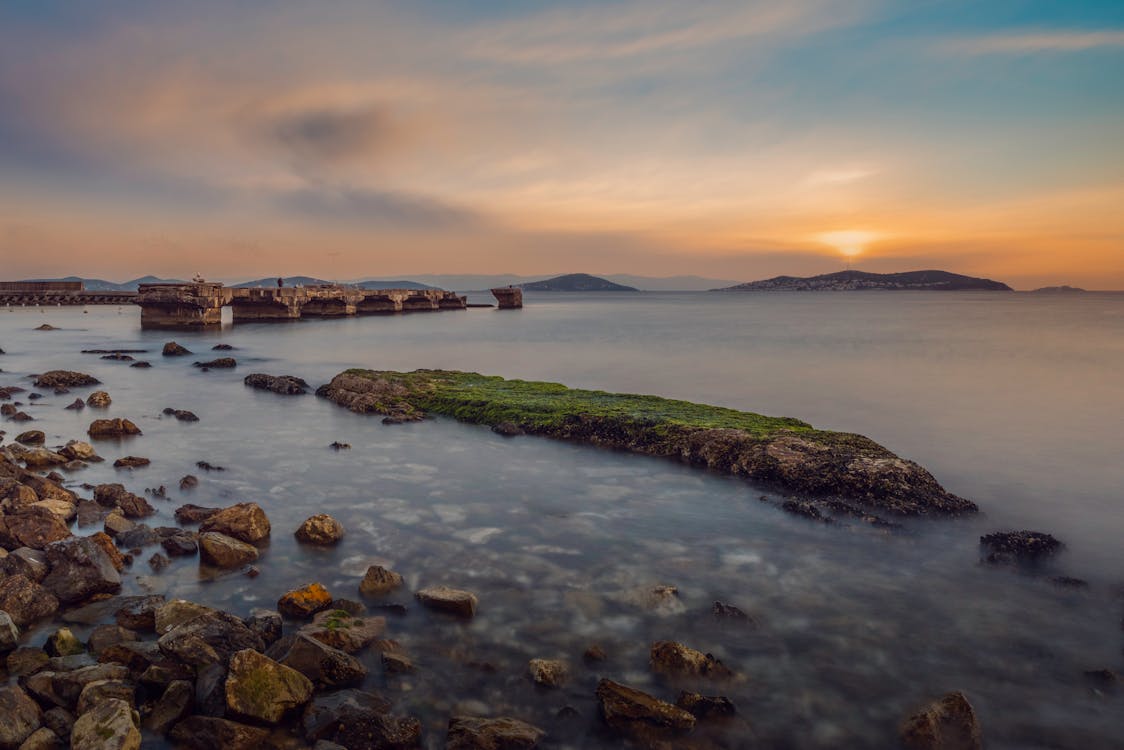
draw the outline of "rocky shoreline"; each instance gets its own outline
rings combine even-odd
[[[817,513],[840,513],[877,522],[881,520],[862,511],[866,508],[901,516],[952,516],[979,511],[975,503],[947,492],[922,466],[897,456],[863,435],[818,430],[803,422],[654,397],[571,389],[553,383],[513,380],[454,371],[420,370],[409,372],[347,370],[316,391],[318,395],[356,412],[382,414],[391,422],[415,421],[429,414],[450,416],[462,421],[486,425],[503,434],[533,434],[681,461],[769,485],[799,495],[805,515],[809,506]]]

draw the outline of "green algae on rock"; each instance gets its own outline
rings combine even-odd
[[[430,414],[449,416],[465,422],[516,429],[522,432],[674,459],[814,497],[841,497],[901,515],[955,515],[978,511],[975,503],[947,492],[922,466],[901,458],[867,437],[856,434],[819,430],[798,419],[771,417],[725,408],[651,396],[573,389],[557,383],[515,380],[458,371],[426,370],[403,372],[350,369],[336,376],[316,393],[355,412],[383,414],[389,422],[417,421]]]

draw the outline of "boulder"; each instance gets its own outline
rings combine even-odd
[[[706,696],[696,693],[684,691],[679,694],[675,705],[688,711],[698,719],[704,719],[734,716],[737,712],[735,706],[729,699],[723,696]]]
[[[220,511],[222,508],[200,506],[188,503],[181,506],[175,510],[174,515],[176,521],[182,524],[187,524],[200,523],[206,520]]]
[[[19,750],[64,750],[66,745],[55,732],[46,727],[41,727],[30,735],[19,747]]]
[[[174,680],[169,682],[162,695],[146,718],[145,723],[146,728],[157,734],[163,735],[167,733],[169,729],[190,714],[194,704],[194,686],[188,680]]]
[[[365,596],[375,597],[383,595],[403,585],[403,577],[399,574],[377,565],[369,567],[359,586],[359,592]]]
[[[0,561],[0,571],[10,575],[23,575],[35,582],[41,582],[49,571],[49,566],[45,552],[26,547],[22,547],[14,550]]]
[[[200,526],[200,532],[215,531],[247,543],[252,544],[262,541],[270,535],[271,525],[264,511],[254,502],[238,504],[225,508],[205,519]]]
[[[43,579],[43,586],[62,603],[73,604],[98,594],[117,593],[121,586],[121,578],[112,558],[98,541],[90,537],[76,537],[51,544],[46,550],[51,572]]]
[[[418,591],[415,595],[420,602],[429,608],[467,618],[473,617],[477,606],[477,597],[469,592],[444,586],[433,586]]]
[[[43,715],[43,725],[55,733],[59,738],[69,739],[74,724],[75,718],[67,709],[56,706],[45,711]]]
[[[137,435],[141,435],[142,431],[130,420],[121,418],[114,419],[99,419],[91,423],[88,429],[88,435],[94,439],[107,438],[113,438]]]
[[[220,568],[234,568],[254,562],[259,558],[257,548],[226,535],[216,532],[206,532],[199,535],[198,542],[201,561]]]
[[[204,613],[173,627],[162,635],[157,642],[161,652],[186,664],[198,667],[214,663],[225,663],[235,652],[247,649],[264,652],[265,646],[260,637],[234,616],[222,612],[215,611]]]
[[[304,587],[286,593],[278,600],[277,609],[283,615],[295,618],[307,618],[330,607],[332,602],[332,598],[329,592],[319,583],[311,583]]]
[[[331,688],[361,683],[367,674],[367,668],[356,658],[342,651],[303,634],[297,634],[285,648],[275,648],[283,645],[287,639],[280,640],[270,652],[271,656],[276,656],[278,662],[298,671],[317,685],[321,687]]]
[[[25,412],[21,411],[16,411],[11,415],[10,419],[14,422],[22,423],[32,421],[35,419]]]
[[[129,468],[129,469],[145,467],[151,465],[151,460],[145,457],[133,456],[124,456],[114,461],[113,467],[118,468]]]
[[[104,391],[94,391],[86,400],[86,405],[92,408],[107,408],[111,405],[112,400],[108,393]]]
[[[0,654],[5,654],[15,649],[18,645],[20,633],[18,628],[13,621],[10,615],[6,612],[0,610]]]
[[[483,718],[463,716],[453,716],[449,722],[445,750],[529,750],[537,747],[539,742],[545,735],[545,731],[525,722],[512,718]]]
[[[256,607],[244,621],[248,628],[259,635],[268,648],[281,638],[283,629],[283,619],[280,613],[275,611]]]
[[[237,366],[236,359],[229,357],[222,357],[206,362],[194,362],[193,366],[205,369],[229,369]]]
[[[89,443],[83,441],[71,440],[59,451],[60,454],[72,460],[78,460],[90,462],[99,462],[103,460]]]
[[[65,407],[66,410],[81,410],[85,408],[85,402],[80,398],[76,398],[74,402]]]
[[[295,536],[298,541],[309,544],[328,546],[338,543],[344,535],[344,528],[337,520],[326,514],[317,514],[305,520],[295,532]]]
[[[46,668],[51,658],[41,649],[29,647],[18,647],[7,655],[6,665],[8,676],[16,678],[33,674]]]
[[[569,668],[565,661],[557,660],[536,658],[530,660],[528,664],[528,672],[534,683],[540,686],[554,688],[560,687],[567,681],[569,674]]]
[[[69,671],[62,671],[49,674],[51,689],[57,699],[56,703],[70,707],[76,706],[82,692],[88,684],[105,680],[116,681],[124,681],[129,679],[129,669],[123,665],[112,663],[100,663],[78,667]]]
[[[667,641],[658,641],[652,645],[650,652],[650,661],[653,671],[666,675],[717,678],[728,678],[733,676],[733,672],[710,654],[701,652],[677,642]]]
[[[96,680],[86,684],[79,696],[77,704],[76,713],[80,715],[89,711],[98,705],[110,699],[115,699],[123,701],[135,709],[136,699],[136,688],[134,684],[125,680]]]
[[[1064,546],[1059,540],[1047,533],[1025,530],[1009,532],[997,532],[981,536],[979,541],[987,562],[995,564],[1035,564],[1053,556],[1062,550]]]
[[[23,453],[21,458],[28,469],[42,469],[61,465],[67,463],[70,459],[60,454],[41,447],[30,449]]]
[[[667,742],[673,741],[678,735],[693,728],[696,722],[695,717],[687,711],[641,691],[607,679],[601,679],[597,685],[596,694],[601,715],[607,725],[616,731],[644,742],[663,740]]]
[[[16,686],[0,687],[0,723],[0,750],[15,750],[41,726],[42,714],[40,707],[24,690]]]
[[[60,388],[81,387],[101,384],[99,380],[87,374],[75,371],[53,370],[37,375],[34,381],[35,387],[48,388]]]
[[[306,708],[301,720],[306,739],[310,742],[328,741],[352,750],[379,748],[387,750],[403,750],[420,747],[421,726],[417,719],[410,717],[396,717],[389,714],[389,705],[385,699],[374,693],[356,690],[343,690],[318,697]]]
[[[312,623],[304,626],[298,631],[323,643],[351,654],[357,653],[383,634],[386,624],[386,617],[367,617],[357,616],[341,609],[329,609],[316,614]]]
[[[130,529],[119,534],[116,539],[119,546],[126,549],[142,548],[151,545],[160,543],[161,538],[157,532],[146,524],[136,524]]]
[[[156,632],[156,615],[166,604],[165,598],[162,594],[130,597],[121,600],[120,606],[114,611],[114,617],[117,625],[130,630],[144,632]],[[194,614],[202,613],[197,610]]]
[[[14,575],[0,580],[0,610],[6,613],[17,627],[23,628],[40,619],[53,615],[59,609],[59,601],[53,594],[42,586],[21,575]]]
[[[15,441],[24,445],[33,446],[40,446],[44,444],[45,440],[45,433],[40,430],[32,430],[21,433],[15,437]]]
[[[100,659],[103,655],[107,657],[119,651],[109,652],[113,647],[123,643],[130,643],[137,642],[139,638],[136,632],[116,625],[106,624],[95,627],[90,633],[87,643],[88,650]]]
[[[168,736],[177,746],[189,750],[213,750],[218,747],[224,750],[261,750],[269,736],[269,731],[263,728],[251,726],[222,718],[196,715],[187,718],[175,725]]]
[[[139,750],[141,739],[139,728],[139,715],[127,702],[117,699],[108,699],[89,711],[79,716],[75,722],[71,734],[71,746],[73,750]]]
[[[979,750],[983,747],[980,724],[971,705],[962,692],[952,692],[929,704],[905,720],[900,729],[901,744],[909,750]]]
[[[235,653],[230,660],[229,671],[225,685],[226,705],[232,715],[271,724],[277,724],[287,711],[302,706],[310,700],[313,690],[312,682],[301,673],[252,650],[244,650]]]
[[[126,518],[141,518],[149,516],[155,513],[155,508],[144,498],[127,491],[122,484],[113,483],[97,485],[94,490],[94,499],[99,505],[118,508]]]
[[[183,356],[192,354],[192,352],[172,340],[164,344],[162,351],[162,356]]]
[[[37,550],[42,550],[52,543],[70,538],[71,534],[65,522],[47,509],[30,507],[19,512],[0,517],[0,547],[10,550],[26,547]]]
[[[162,533],[164,526],[156,530],[160,536],[163,549],[171,556],[189,556],[195,554],[198,547],[196,535],[188,531],[179,529],[168,530],[175,533]]]
[[[244,385],[257,389],[266,390],[283,395],[301,395],[307,393],[310,387],[307,382],[302,379],[291,376],[275,376],[262,373],[255,373],[244,377]]]

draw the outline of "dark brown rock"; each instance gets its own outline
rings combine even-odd
[[[151,460],[145,457],[131,456],[125,456],[114,461],[113,467],[118,468],[129,468],[129,469],[145,467],[151,465]]]
[[[168,684],[161,697],[145,720],[145,727],[154,733],[162,735],[167,733],[172,727],[190,714],[194,704],[194,686],[186,680],[173,680]]]
[[[192,504],[185,504],[175,510],[174,515],[176,521],[182,524],[189,524],[200,523],[206,520],[220,511],[222,508],[209,507],[205,507]]]
[[[326,514],[317,514],[305,520],[294,534],[298,541],[308,544],[327,546],[336,544],[344,537],[344,528],[337,520]]]
[[[359,586],[359,591],[362,595],[373,597],[380,596],[395,590],[403,585],[402,575],[377,565],[369,567]]]
[[[112,558],[97,540],[90,537],[77,537],[52,544],[46,550],[51,571],[43,581],[43,586],[61,602],[69,604],[80,602],[96,594],[115,593],[121,589],[121,578]]]
[[[222,357],[206,362],[197,362],[193,363],[195,367],[206,369],[228,369],[236,367],[237,363],[235,359],[230,357]]]
[[[16,436],[15,441],[22,444],[30,446],[40,446],[44,444],[45,440],[45,433],[40,430],[30,430],[22,433]]]
[[[709,653],[704,653],[677,642],[669,641],[658,641],[651,646],[650,661],[652,670],[665,675],[717,678],[728,678],[733,676],[733,672]]]
[[[200,532],[216,531],[249,544],[257,543],[267,538],[271,531],[270,523],[264,511],[254,502],[238,504],[225,508],[205,519],[200,527]]]
[[[211,664],[226,663],[235,652],[249,649],[260,652],[266,649],[260,637],[248,628],[237,618],[222,612],[202,614],[172,628],[158,639],[158,644],[161,652],[184,663],[199,667]]]
[[[982,750],[981,729],[972,706],[961,692],[952,692],[926,706],[903,722],[900,731],[901,744],[909,750]]]
[[[162,356],[181,356],[190,355],[192,352],[172,340],[164,344],[162,351]]]
[[[94,488],[94,498],[101,506],[118,508],[126,518],[132,519],[146,517],[155,513],[155,508],[144,498],[127,491],[122,484],[100,484]]]
[[[198,486],[198,478],[193,475],[186,475],[179,480],[179,487],[181,491],[192,489]]]
[[[283,647],[270,650],[270,654],[276,654],[277,661],[300,672],[319,686],[329,688],[337,687],[361,683],[367,674],[367,668],[355,657],[303,634],[297,634],[285,648],[285,638],[274,645]]]
[[[1010,532],[997,532],[981,536],[980,543],[987,562],[995,564],[1035,564],[1055,555],[1063,549],[1064,545],[1052,535],[1040,532],[1023,530]]]
[[[38,375],[34,382],[36,387],[47,388],[64,388],[88,386],[101,384],[99,380],[87,374],[73,371],[53,370]]]
[[[6,612],[11,618],[15,625],[21,629],[40,619],[53,615],[59,609],[59,601],[52,593],[39,584],[32,581],[21,575],[14,575],[0,580],[0,611]]]
[[[37,550],[43,550],[50,544],[71,537],[71,533],[64,522],[55,515],[42,508],[28,508],[17,513],[0,517],[0,547],[11,550],[26,547]]]
[[[375,748],[382,750],[406,750],[420,746],[421,724],[413,717],[396,717],[389,714],[389,704],[378,694],[356,690],[343,690],[326,695],[318,696],[305,710],[302,720],[305,737],[309,742],[328,741],[352,750]]]
[[[0,687],[0,740],[0,747],[4,750],[15,750],[41,726],[42,714],[40,707],[24,690],[16,686]]]
[[[643,742],[649,742],[653,740],[672,741],[679,735],[693,728],[696,722],[695,717],[687,711],[641,691],[607,679],[602,679],[598,684],[596,693],[602,718],[609,727],[625,735]]]
[[[261,750],[269,736],[268,730],[236,722],[222,718],[196,715],[188,717],[174,726],[167,736],[184,750],[214,750],[218,748],[225,750]]]
[[[101,419],[93,421],[88,429],[88,436],[97,439],[141,435],[142,431],[130,420],[121,418],[114,419]]]
[[[244,384],[257,389],[266,390],[283,395],[301,395],[307,393],[310,387],[303,379],[291,376],[276,376],[260,373],[249,374],[244,379]]]
[[[735,706],[729,699],[723,696],[704,696],[700,694],[683,691],[677,698],[676,705],[688,711],[698,719],[703,719],[734,716],[737,712]]]
[[[111,405],[112,400],[108,393],[104,391],[94,391],[86,400],[86,406],[93,408],[107,408]]]
[[[433,586],[417,591],[415,596],[422,604],[432,609],[467,618],[474,617],[477,604],[477,597],[469,592],[444,586]]]
[[[453,716],[449,722],[445,750],[530,750],[537,747],[539,742],[546,734],[543,730],[525,722],[512,718],[482,718],[462,716]]]

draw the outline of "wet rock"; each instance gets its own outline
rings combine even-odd
[[[147,369],[152,367],[151,363],[147,361],[142,360],[134,362],[129,366],[132,368]]]
[[[257,389],[266,390],[283,395],[301,395],[307,393],[310,387],[303,379],[291,376],[275,376],[262,373],[255,373],[244,377],[244,384]]]
[[[59,601],[53,594],[42,586],[21,575],[14,575],[0,580],[0,610],[8,614],[15,625],[21,629],[40,619],[53,615],[59,609]]]
[[[298,541],[309,544],[327,546],[336,544],[344,537],[344,528],[337,520],[326,514],[317,514],[305,520],[295,532],[295,536]]]
[[[120,352],[114,352],[99,357],[104,360],[119,361],[134,361],[133,357],[127,354]]]
[[[287,711],[302,706],[310,700],[313,690],[312,682],[302,674],[252,650],[245,650],[235,653],[231,658],[225,690],[227,708],[235,716],[272,724],[278,723]]]
[[[407,674],[415,671],[415,667],[411,659],[405,654],[398,651],[384,651],[380,654],[380,658],[385,675],[400,674]]]
[[[52,543],[69,538],[71,534],[65,523],[55,514],[43,508],[30,507],[17,513],[0,517],[0,546],[10,550],[26,547],[37,550],[42,550]]]
[[[166,605],[164,595],[148,595],[142,596],[130,597],[124,600],[114,613],[114,619],[119,626],[135,631],[146,632],[156,632],[156,612]]]
[[[199,528],[201,532],[215,531],[247,543],[252,544],[262,541],[270,535],[271,525],[264,511],[254,502],[237,504],[221,510],[205,519]]]
[[[625,599],[630,603],[661,616],[679,615],[686,611],[686,607],[680,598],[678,588],[673,585],[662,584],[650,587],[646,586],[627,592]]]
[[[59,451],[60,454],[72,460],[80,460],[90,462],[99,462],[103,460],[89,443],[83,441],[71,440]]]
[[[227,675],[226,665],[215,663],[202,666],[195,670],[194,691],[195,712],[202,715],[220,717],[225,716],[226,712],[225,682]]]
[[[561,687],[569,678],[569,668],[565,661],[536,658],[529,661],[528,666],[528,672],[534,682],[540,686],[554,688]]]
[[[698,719],[703,719],[734,716],[737,712],[735,706],[729,699],[723,696],[704,696],[700,694],[683,691],[677,698],[676,705],[689,712]]]
[[[4,404],[0,406],[0,415],[9,417],[14,415],[17,413],[17,409],[15,405],[11,404]]]
[[[48,728],[59,737],[69,739],[75,719],[72,713],[63,707],[57,706],[49,709],[43,713],[42,722],[44,727]]]
[[[84,653],[86,649],[83,643],[69,629],[63,626],[50,635],[44,645],[44,649],[47,654],[54,657],[67,656]]]
[[[196,553],[198,546],[196,535],[189,531],[167,527],[156,529],[161,538],[161,544],[165,552],[172,557],[181,556],[190,556]]]
[[[19,750],[63,750],[67,745],[51,730],[45,727],[41,727],[30,735],[19,747]]]
[[[732,671],[708,653],[704,653],[677,642],[669,641],[658,641],[652,645],[650,652],[650,663],[654,672],[675,676],[691,676],[715,678],[728,678],[733,676]]]
[[[227,369],[236,367],[237,364],[235,359],[230,357],[222,357],[206,362],[197,362],[193,363],[194,366],[205,369]]]
[[[609,727],[620,733],[643,742],[663,741],[672,742],[682,733],[691,730],[696,722],[695,717],[687,711],[641,691],[607,679],[601,679],[598,684],[596,694],[602,718]]]
[[[93,421],[88,429],[88,436],[97,439],[141,435],[142,431],[130,420],[121,418],[114,419],[101,419]]]
[[[9,418],[15,422],[22,423],[32,421],[35,419],[25,412],[21,411],[17,411]]]
[[[64,464],[68,461],[67,457],[44,448],[40,447],[30,449],[23,453],[21,458],[28,469],[41,469]]]
[[[96,656],[100,657],[111,648],[120,644],[135,642],[139,640],[138,634],[131,630],[115,625],[106,624],[95,627],[91,632],[87,644],[89,651]]]
[[[1064,545],[1052,535],[1040,532],[1023,530],[1011,532],[997,532],[981,536],[980,543],[987,562],[995,564],[1036,563],[1053,556],[1062,550]]]
[[[75,723],[71,733],[71,747],[75,750],[138,750],[141,742],[141,735],[139,729],[139,715],[127,702],[117,699],[108,699],[91,710],[79,716]]]
[[[417,591],[415,596],[422,604],[431,609],[469,618],[474,616],[477,605],[477,597],[469,592],[445,586],[434,586]]]
[[[60,388],[81,387],[101,384],[99,380],[87,374],[75,371],[53,370],[38,375],[34,381],[35,387],[46,388]]]
[[[216,532],[206,532],[199,535],[198,542],[201,561],[220,568],[236,568],[253,562],[258,559],[258,552],[255,547],[223,534]]]
[[[100,680],[87,683],[80,694],[77,705],[76,712],[80,715],[85,713],[107,700],[114,699],[120,700],[135,708],[136,700],[136,688],[132,683],[124,680]]]
[[[717,619],[731,621],[737,621],[744,622],[748,624],[755,624],[754,619],[738,607],[718,601],[714,601],[711,610],[712,615]]]
[[[114,461],[113,467],[118,468],[129,468],[129,469],[145,467],[151,465],[151,460],[145,457],[131,456],[125,456]]]
[[[225,471],[225,468],[221,466],[213,465],[206,461],[199,461],[195,463],[197,467],[207,472],[214,471],[218,472]]]
[[[40,430],[32,430],[21,433],[15,437],[15,441],[22,444],[30,446],[39,446],[44,444],[45,440],[45,433]]]
[[[174,341],[170,341],[165,343],[162,350],[162,355],[166,357],[173,356],[183,356],[192,354],[192,352]]]
[[[525,434],[524,430],[514,423],[509,421],[505,421],[497,424],[492,427],[492,432],[505,437],[513,437]]]
[[[116,540],[120,547],[131,550],[145,547],[151,545],[160,543],[161,538],[154,529],[145,524],[136,524],[130,529],[117,535]]]
[[[329,592],[320,583],[311,583],[304,587],[285,593],[278,601],[277,609],[283,615],[295,618],[307,618],[329,607],[333,601]]]
[[[297,634],[285,648],[271,649],[270,655],[282,664],[296,670],[321,687],[331,688],[361,683],[367,674],[367,668],[355,657],[304,634]],[[285,638],[281,640],[275,646],[284,645]]]
[[[124,665],[104,663],[83,666],[67,671],[56,672],[49,675],[51,688],[55,696],[61,701],[60,705],[72,707],[76,705],[82,692],[88,684],[100,681],[125,681],[129,679],[129,671]]]
[[[86,400],[86,405],[92,408],[107,408],[111,405],[112,400],[108,393],[104,391],[94,391]]]
[[[402,586],[404,581],[401,575],[377,565],[371,565],[359,585],[359,594],[372,597],[381,596]]]
[[[193,475],[186,475],[179,480],[179,487],[181,491],[184,491],[192,489],[198,486],[198,478]]]
[[[199,417],[192,412],[187,410],[179,409],[169,407],[162,410],[162,414],[175,417],[178,421],[191,422],[195,422],[199,421]]]
[[[80,398],[76,398],[74,402],[65,407],[66,410],[81,410],[85,408],[85,402]]]
[[[161,652],[186,664],[199,667],[209,664],[224,663],[236,652],[244,650],[264,651],[265,647],[260,637],[235,617],[222,612],[201,614],[172,628],[159,638],[158,643]]]
[[[192,504],[185,504],[175,510],[174,515],[176,521],[182,524],[187,524],[200,523],[208,519],[220,511],[222,509],[215,507],[205,507]]]
[[[962,692],[952,692],[926,706],[903,722],[899,732],[902,745],[910,750],[982,750],[981,730],[973,708]]]
[[[168,684],[163,693],[145,720],[145,727],[154,733],[162,735],[167,733],[172,727],[190,714],[194,705],[194,687],[188,680],[173,680]]]
[[[606,661],[608,656],[604,649],[599,645],[595,644],[588,647],[583,653],[583,660],[589,663],[598,663]]]
[[[167,736],[180,747],[190,750],[213,750],[218,747],[224,750],[261,750],[269,736],[268,730],[259,727],[255,727],[222,718],[196,715],[187,718],[175,725]]]
[[[512,718],[482,718],[462,716],[453,716],[449,722],[445,750],[492,750],[502,748],[506,750],[520,750],[536,748],[546,733],[541,729],[525,722]]]
[[[346,450],[352,449],[350,444],[337,441],[334,441],[328,446],[335,451]]]
[[[16,749],[41,726],[41,709],[31,697],[18,686],[0,687],[0,749]]]
[[[782,510],[791,514],[825,523],[832,523],[832,519],[822,513],[816,504],[808,501],[793,499],[788,499],[783,502],[781,506]]]
[[[386,625],[386,617],[366,617],[358,616],[342,609],[327,609],[315,615],[313,622],[301,628],[300,632],[328,645],[352,654],[360,651],[384,633]]]
[[[44,323],[34,329],[40,331],[48,331],[59,330],[59,328],[47,323]]]
[[[77,537],[51,544],[46,551],[51,570],[43,582],[43,586],[61,602],[69,604],[80,602],[96,594],[115,593],[121,589],[121,578],[113,560],[99,542],[91,537]]]
[[[45,668],[51,659],[42,649],[27,647],[19,647],[7,655],[6,665],[8,676],[16,678],[26,675],[30,675]]]
[[[153,572],[159,572],[166,568],[170,563],[169,558],[162,554],[158,553],[155,553],[148,559],[148,563]]]
[[[35,582],[41,582],[49,571],[46,554],[42,551],[25,547],[21,547],[14,550],[0,561],[0,572],[9,575],[23,575]]]
[[[104,518],[103,531],[113,538],[117,538],[119,535],[129,531],[136,527],[136,523],[126,518],[123,513],[115,509]]]
[[[279,612],[272,610],[257,608],[252,611],[249,617],[245,618],[244,622],[250,630],[259,635],[266,646],[271,646],[281,638],[283,629],[283,618]]]
[[[19,636],[19,629],[12,620],[8,612],[0,611],[0,655],[13,650],[18,646]]]
[[[233,350],[236,348],[229,344],[218,344],[210,348],[214,351],[226,351]]]
[[[386,750],[404,750],[420,746],[421,724],[413,717],[396,717],[389,714],[389,704],[378,694],[356,690],[343,690],[328,695],[318,696],[306,709],[302,718],[302,725],[308,742],[328,741],[352,750],[365,750],[369,748],[380,748]]]

